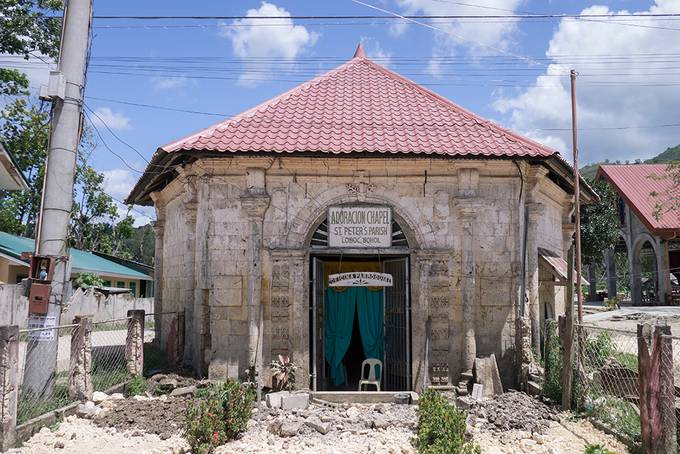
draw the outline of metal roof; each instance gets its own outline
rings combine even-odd
[[[604,178],[611,183],[614,188],[651,232],[658,234],[671,234],[676,231],[680,230],[680,214],[674,208],[673,203],[669,201],[673,189],[673,178],[663,178],[667,171],[667,164],[631,164],[629,165],[603,165],[598,169],[597,178]],[[657,219],[655,215],[658,203],[663,205],[664,201],[671,209],[667,211],[661,210]]]
[[[546,160],[546,165],[560,173],[560,178],[573,179],[573,171],[556,151],[480,117],[439,95],[368,59],[360,45],[351,60],[328,72],[232,118],[220,122],[198,132],[158,148],[145,172],[126,199],[127,203],[150,204],[149,192],[159,190],[176,176],[172,169],[184,160],[205,156],[216,156],[234,153],[303,155],[318,154],[338,156],[432,157],[476,159],[496,158]],[[592,199],[598,197],[585,186],[584,197]]]
[[[83,272],[91,272],[100,275],[145,280],[153,280],[148,275],[101,257],[89,252],[71,248],[70,253],[72,269],[74,273]],[[35,248],[35,240],[10,234],[5,232],[0,232],[0,254],[12,257],[28,265],[29,264],[20,259],[21,252],[33,252]]]
[[[17,165],[12,155],[0,140],[0,189],[12,191],[28,190],[28,184],[24,175]]]
[[[460,156],[552,156],[556,151],[518,135],[482,118],[425,88],[369,60],[359,48],[352,59],[335,69],[330,71],[248,111],[189,136],[161,147],[166,152],[185,150],[230,152],[257,151],[284,153],[317,152],[337,154],[352,153],[397,153]]]

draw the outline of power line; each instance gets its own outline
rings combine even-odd
[[[271,15],[264,16],[230,15],[94,15],[92,19],[99,20],[246,20],[250,21],[273,20],[282,20],[286,21],[295,20],[394,20],[395,16],[387,15]],[[559,13],[551,13],[549,14],[491,14],[487,15],[477,14],[401,15],[404,19],[518,19],[522,20],[539,19],[588,18],[650,18],[663,19],[680,17],[680,13],[627,13],[605,14]],[[52,15],[54,16],[45,16],[49,19],[61,19],[62,16]]]

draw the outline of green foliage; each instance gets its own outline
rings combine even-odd
[[[184,433],[194,453],[199,454],[212,453],[215,448],[233,439],[245,430],[247,423],[251,416],[255,395],[252,388],[244,386],[234,381],[228,380],[225,382],[212,385],[200,394],[202,400],[196,405],[190,406],[188,411],[184,429]]]
[[[546,375],[545,378],[543,391],[544,395],[557,402],[561,402],[562,396],[561,371],[562,365],[562,351],[561,346],[557,332],[557,324],[555,320],[546,320],[546,337],[544,362]]]
[[[426,454],[472,454],[481,452],[478,446],[465,439],[467,412],[458,409],[450,403],[435,390],[428,389],[420,396],[418,411],[418,432],[414,444],[419,453]]]
[[[581,234],[583,262],[588,264],[593,263],[598,263],[602,261],[602,252],[616,244],[619,238],[619,222],[617,206],[618,196],[607,182],[603,180],[592,180],[588,182],[600,197],[600,202],[582,206],[581,214]]]
[[[270,366],[272,371],[272,376],[275,380],[276,385],[274,389],[278,391],[283,390],[292,391],[295,387],[295,372],[298,366],[290,360],[290,357],[286,355],[278,355],[278,359],[272,361]]]
[[[146,392],[148,385],[146,379],[143,377],[134,377],[126,384],[126,391],[128,396],[142,395]]]
[[[655,199],[655,206],[653,214],[656,219],[661,219],[665,216],[673,217],[680,222],[680,161],[676,161],[668,164],[663,174],[650,176],[652,179],[665,180],[670,187],[661,193],[653,192],[649,194]]]
[[[29,105],[25,99],[18,99],[4,107],[0,114],[0,135],[6,147],[12,154],[18,167],[23,173],[29,187],[27,191],[18,191],[14,192],[0,191],[0,230],[10,233],[25,236],[33,236],[39,210],[44,176],[44,164],[46,159],[49,134],[49,115],[47,111],[35,105]]]
[[[675,161],[680,161],[680,145],[675,145],[677,146],[667,148],[666,150],[655,157],[647,160],[646,159],[645,163],[669,163]]]
[[[2,0],[0,4],[0,54],[8,54],[22,57],[27,60],[32,57],[37,58],[35,54],[42,54],[50,58],[56,57],[58,52],[61,24],[61,19],[47,17],[46,13],[54,12],[63,8],[61,0]],[[0,69],[0,95],[25,95],[28,87],[28,80],[23,73],[15,69]],[[18,58],[16,62],[22,62]]]
[[[603,446],[603,445],[599,444],[587,444],[583,454],[616,454]]]
[[[586,414],[598,420],[635,442],[639,442],[641,438],[641,431],[639,410],[631,403],[623,399],[611,396],[607,396],[597,397],[593,396],[593,406]]]
[[[619,302],[618,298],[614,296],[615,297],[610,297],[605,299],[604,301],[604,305],[608,311],[614,310],[619,308]]]
[[[102,286],[104,281],[101,277],[94,273],[88,272],[79,273],[73,283],[78,287],[84,288],[93,287],[98,287]]]
[[[122,243],[121,246],[122,250],[128,254],[130,259],[135,261],[149,265],[152,265],[155,253],[155,236],[152,225],[148,224],[140,227],[133,228],[130,237],[122,239]]]

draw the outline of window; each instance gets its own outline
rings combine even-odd
[[[106,280],[104,281],[103,282],[103,286],[106,287],[111,287],[112,283],[110,280]]]
[[[125,288],[126,286],[124,281],[117,281],[116,286],[118,288]]]
[[[136,282],[131,282],[129,284],[129,288],[131,289],[131,293],[134,297],[135,296],[137,295],[136,290]]]

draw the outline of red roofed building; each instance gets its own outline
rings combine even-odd
[[[539,346],[541,319],[563,312],[563,258],[572,238],[573,172],[557,152],[480,117],[366,58],[360,46],[352,59],[337,68],[241,114],[159,148],[128,198],[129,203],[152,204],[156,207],[156,305],[163,311],[186,310],[187,348],[183,358],[199,372],[215,378],[240,377],[252,365],[267,384],[272,384],[268,364],[280,354],[289,355],[299,366],[297,384],[317,390],[357,389],[363,359],[381,360],[381,390],[412,390],[425,383],[466,386],[475,357],[495,353],[505,384],[515,384],[515,320],[521,316],[531,320],[534,345]],[[596,197],[586,186],[583,195],[585,202]],[[159,321],[160,337],[168,335]]]
[[[629,297],[634,305],[647,304],[680,304],[680,288],[677,284],[680,276],[680,214],[669,198],[676,189],[672,178],[667,178],[667,164],[633,164],[631,165],[603,165],[598,169],[597,178],[603,179],[609,182],[620,197],[619,211],[620,215],[621,242],[617,248],[618,252],[627,252],[630,281],[630,294],[624,295]],[[613,295],[617,294],[617,274],[614,257],[615,251],[605,253],[608,273],[608,294]]]

